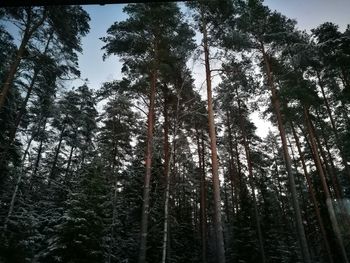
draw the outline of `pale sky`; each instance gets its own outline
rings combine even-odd
[[[109,57],[106,61],[102,60],[103,51],[101,50],[103,43],[99,38],[105,36],[108,28],[116,21],[124,20],[127,16],[121,12],[124,5],[116,4],[111,5],[93,5],[85,6],[84,9],[90,14],[91,20],[90,26],[92,31],[83,39],[83,53],[79,58],[79,62],[82,75],[82,79],[89,78],[88,84],[91,88],[98,89],[104,82],[121,78],[121,65],[118,58],[114,56]],[[297,20],[297,26],[299,29],[309,31],[324,22],[333,22],[339,26],[341,30],[345,29],[347,24],[350,24],[350,0],[265,0],[265,2],[272,10],[276,10],[290,18]],[[258,128],[256,133],[262,137],[266,136],[268,129],[272,126],[259,118],[257,113],[253,113],[252,118]],[[75,86],[82,84],[84,82],[78,81],[74,81]],[[198,80],[196,83],[202,82]]]
[[[339,25],[341,30],[345,29],[347,24],[350,24],[350,0],[264,0],[265,4],[269,6],[271,10],[276,10],[289,18],[296,19],[298,23],[297,27],[302,30],[309,30],[316,27],[324,22],[333,22]]]

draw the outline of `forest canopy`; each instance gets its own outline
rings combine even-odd
[[[0,197],[0,262],[12,263],[33,262],[101,263],[152,262],[172,263],[279,262],[349,262],[350,250],[350,24],[343,30],[337,24],[325,21],[309,32],[298,30],[297,21],[269,8],[262,0],[199,0],[183,3],[167,2],[131,3],[124,6],[125,19],[115,20],[100,38],[104,59],[114,59],[122,64],[118,77],[99,86],[91,86],[88,81],[75,85],[82,75],[78,57],[84,52],[82,41],[92,26],[90,16],[83,6],[53,6],[0,7]],[[272,126],[265,137],[258,136],[255,112]],[[193,63],[199,64],[200,76],[194,72]]]

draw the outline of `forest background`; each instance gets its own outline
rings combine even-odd
[[[222,0],[218,1],[192,1],[186,4],[164,3],[134,4],[118,6],[65,6],[0,8],[0,40],[1,80],[0,113],[0,261],[7,262],[259,262],[349,262],[350,240],[350,68],[350,30],[347,14],[348,2],[315,1],[286,3],[254,0]],[[289,15],[302,21],[300,27]],[[273,9],[285,10],[287,17]]]

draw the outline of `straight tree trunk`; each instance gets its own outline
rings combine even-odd
[[[199,164],[200,184],[200,222],[201,244],[201,262],[206,263],[207,261],[207,249],[206,220],[207,222],[206,213],[206,182],[204,166],[205,166],[204,159],[204,141],[202,137],[202,144],[201,141],[201,137],[199,133],[198,129],[196,130],[197,148]]]
[[[272,97],[271,99],[277,120],[278,127],[282,143],[283,153],[285,163],[288,175],[289,182],[295,216],[297,230],[299,238],[303,259],[305,263],[311,263],[311,260],[304,228],[302,221],[301,213],[298,199],[296,189],[295,181],[295,177],[294,173],[292,169],[291,160],[288,150],[285,128],[284,127],[281,112],[281,108],[279,98],[274,83],[271,68],[270,62],[267,54],[266,54],[264,45],[261,42],[261,50],[263,57],[267,74],[268,85],[271,91]]]
[[[60,132],[59,141],[55,151],[55,153],[52,166],[48,179],[48,185],[50,188],[52,180],[54,176],[56,169],[58,158],[60,152],[61,146],[63,140],[64,130],[65,132],[65,127],[64,124]]]
[[[253,204],[257,231],[259,243],[261,258],[261,262],[265,263],[266,261],[265,251],[263,242],[263,238],[261,229],[259,212],[258,212],[256,196],[255,191],[255,187],[252,161],[250,157],[250,150],[246,131],[244,118],[243,118],[241,109],[240,100],[238,97],[238,93],[236,88],[238,108],[239,113],[240,127],[243,137],[243,142],[247,161],[248,169],[249,183],[251,188],[253,200]]]
[[[304,106],[304,116],[310,139],[310,142],[315,159],[315,164],[317,169],[320,176],[321,181],[324,193],[326,197],[326,201],[328,209],[329,214],[331,219],[334,232],[336,236],[337,240],[344,262],[346,263],[350,262],[348,260],[346,251],[344,246],[339,227],[335,214],[331,196],[328,187],[325,175],[323,171],[320,158],[317,150],[317,146],[314,134],[312,127],[312,124],[309,116],[309,112],[306,106]]]
[[[150,197],[150,186],[152,158],[153,140],[154,119],[155,111],[156,84],[157,80],[157,70],[155,70],[151,73],[150,94],[150,101],[147,120],[147,125],[146,150],[145,163],[146,169],[144,181],[143,198],[142,212],[141,227],[140,248],[138,262],[141,263],[145,263],[146,261],[147,242],[148,228],[149,205]]]
[[[304,155],[301,150],[300,143],[299,139],[295,130],[293,123],[291,121],[291,127],[292,131],[295,141],[298,153],[300,157],[300,159],[305,177],[307,182],[309,194],[315,211],[316,216],[320,229],[323,242],[324,246],[326,250],[329,262],[331,263],[335,262],[333,260],[331,251],[330,246],[328,240],[326,229],[325,229],[323,220],[320,212],[319,205],[317,201],[315,192],[313,186],[312,181],[308,172],[307,171],[306,163],[305,162]]]
[[[43,141],[41,138],[40,141],[38,149],[37,157],[35,161],[34,168],[31,178],[30,186],[30,190],[32,188],[33,180],[36,176],[39,166],[40,161],[41,159],[41,155],[43,147]],[[44,121],[42,130],[45,131],[46,128],[47,118],[45,118]]]
[[[236,162],[237,164],[237,180],[236,185],[238,185],[237,190],[237,212],[238,214],[238,210],[241,206],[242,199],[244,198],[243,187],[242,170],[241,165],[240,156],[238,148],[238,137],[236,131],[234,135],[235,139],[234,142]]]
[[[228,225],[231,221],[230,216],[230,209],[228,199],[227,183],[223,185],[224,197],[224,203],[226,218],[226,222]]]
[[[340,67],[340,78],[342,81],[344,88],[344,89],[348,89],[346,90],[350,91],[350,81],[348,77],[348,74],[346,72],[346,68],[344,67]]]
[[[272,150],[274,165],[274,169],[276,177],[277,185],[277,191],[276,191],[280,212],[281,210],[282,220],[281,225],[287,226],[287,231],[291,232],[296,229],[295,228],[294,222],[291,221],[290,218],[287,214],[288,214],[289,206],[287,205],[285,199],[287,198],[282,194],[285,193],[287,189],[285,191],[282,182],[283,178],[279,175],[283,175],[283,171],[280,170],[278,164],[278,156],[280,156],[277,139],[278,138],[274,137],[272,143]],[[288,241],[289,245],[291,245],[291,241]]]
[[[285,205],[282,194],[283,192],[283,188],[281,183],[280,176],[279,177],[280,172],[278,167],[277,154],[278,151],[277,146],[277,141],[275,140],[274,139],[272,151],[273,152],[273,156],[274,164],[275,162],[274,168],[277,178],[278,189],[277,190],[277,194],[280,204],[280,208],[284,219],[286,224],[288,222],[286,218],[286,210]],[[275,151],[276,150],[276,153]]]
[[[238,212],[238,205],[239,199],[237,185],[237,178],[236,178],[238,173],[234,163],[233,141],[233,139],[231,125],[231,120],[229,111],[226,112],[227,122],[227,128],[229,144],[229,173],[231,185],[231,190],[233,214],[235,214],[234,207]],[[234,191],[234,196],[233,194]]]
[[[73,155],[73,153],[75,148],[73,145],[70,150],[70,152],[67,164],[65,175],[65,179],[67,182],[69,172],[70,170],[71,163]]]
[[[209,50],[207,32],[207,26],[202,9],[203,42],[204,48],[205,63],[206,79],[207,88],[208,106],[208,118],[209,132],[211,151],[212,174],[213,184],[214,206],[215,227],[216,243],[216,249],[217,263],[225,263],[225,250],[224,243],[222,222],[221,213],[221,205],[220,188],[219,173],[217,153],[216,138],[215,128],[213,107],[212,98],[211,75],[210,65],[209,58]]]
[[[115,184],[114,185],[114,190],[113,188],[111,194],[112,206],[113,204],[112,213],[112,219],[110,235],[111,240],[110,245],[108,251],[108,263],[110,263],[112,258],[112,251],[115,245],[115,241],[114,236],[115,235],[114,230],[116,224],[118,212],[117,214],[117,202],[118,186],[118,182],[119,178],[115,172],[115,168],[117,164],[117,159],[118,149],[117,151],[118,140],[113,139],[113,148],[111,158],[110,162],[109,160],[111,183]],[[116,138],[117,130],[115,126],[116,118],[117,117],[113,116],[113,138]],[[118,123],[120,121],[119,117],[118,119]],[[114,176],[114,181],[112,181],[112,180]]]
[[[107,257],[108,263],[112,262],[111,261],[112,257],[112,250],[115,244],[114,239],[114,230],[117,219],[117,210],[116,208],[117,206],[118,180],[117,176],[116,176],[114,184],[114,190],[112,194],[112,203],[113,207],[112,212],[112,219],[111,230],[110,234],[111,242],[108,251],[108,259]]]
[[[202,236],[203,239],[202,244],[202,259],[204,254],[205,259],[204,263],[207,262],[207,242],[208,238],[207,223],[207,187],[206,172],[205,153],[206,155],[205,148],[205,142],[204,133],[202,130],[201,137],[201,156],[202,160],[201,187],[201,205],[202,209],[201,214],[202,224],[201,222]]]
[[[176,114],[174,125],[174,130],[172,144],[170,148],[169,137],[169,122],[168,103],[167,96],[165,93],[164,106],[164,166],[165,188],[165,192],[164,215],[163,238],[162,259],[162,263],[166,263],[168,244],[168,239],[169,233],[168,235],[169,221],[169,209],[170,187],[171,180],[170,173],[171,164],[174,146],[177,133],[178,125],[178,117],[179,101],[179,97],[177,97]]]

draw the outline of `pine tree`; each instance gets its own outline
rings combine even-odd
[[[294,27],[295,23],[291,20],[277,13],[273,13],[259,1],[252,0],[243,5],[243,10],[241,15],[236,23],[237,27],[234,30],[239,30],[246,36],[245,39],[250,39],[245,48],[259,50],[262,66],[266,79],[266,83],[271,92],[271,99],[279,130],[283,147],[283,153],[288,175],[290,188],[292,195],[292,202],[295,213],[296,225],[300,242],[300,246],[303,258],[305,262],[311,262],[310,255],[303,225],[300,208],[295,185],[295,176],[287,146],[286,134],[283,122],[283,117],[281,113],[281,105],[275,80],[272,65],[276,51],[282,49],[286,43],[292,42],[294,35]],[[231,31],[230,36],[232,40],[228,41],[226,45],[231,45],[236,41],[233,37],[237,33]],[[274,34],[274,32],[279,32],[279,34]]]
[[[124,63],[124,69],[129,72],[130,77],[132,77],[146,80],[149,84],[149,102],[147,118],[146,163],[146,169],[144,185],[142,222],[141,226],[140,247],[139,262],[145,262],[146,258],[148,226],[148,218],[150,199],[150,190],[152,155],[153,134],[155,118],[155,100],[157,89],[157,83],[162,73],[162,68],[168,66],[172,55],[169,51],[176,48],[177,45],[190,45],[192,41],[191,38],[193,34],[180,19],[181,15],[178,7],[174,4],[130,4],[123,9],[129,14],[129,18],[125,21],[114,24],[107,32],[110,35],[102,39],[106,44],[105,48],[107,55],[114,54],[120,54]],[[182,34],[187,31],[186,35]]]

